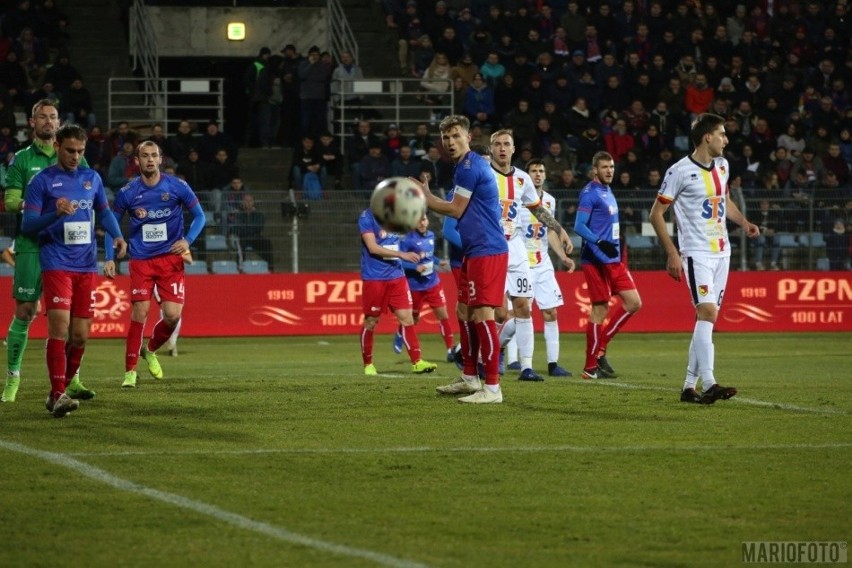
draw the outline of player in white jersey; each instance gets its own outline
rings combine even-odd
[[[530,266],[535,303],[541,311],[544,322],[544,334],[548,365],[548,375],[558,377],[570,377],[571,373],[558,365],[559,353],[559,330],[557,318],[557,308],[563,305],[563,297],[555,276],[555,271],[548,249],[551,248],[569,272],[573,272],[576,264],[565,253],[557,237],[526,208],[521,214],[523,234]],[[543,189],[546,178],[546,169],[542,160],[534,159],[527,163],[526,168],[544,208],[551,212],[556,212],[556,199]]]
[[[680,401],[691,403],[711,404],[720,399],[729,399],[737,393],[736,388],[717,385],[714,375],[714,347],[712,341],[712,332],[723,297],[729,269],[730,247],[726,225],[727,219],[741,226],[750,238],[759,236],[759,227],[749,222],[729,196],[728,181],[730,173],[728,162],[723,156],[723,150],[728,141],[722,117],[708,113],[699,115],[692,124],[690,138],[695,150],[669,168],[650,212],[650,219],[659,240],[667,255],[667,272],[679,282],[684,272],[696,313],[696,322],[689,350],[687,373]],[[677,224],[680,252],[676,248],[666,229],[664,214],[672,204]],[[699,395],[695,389],[700,378],[704,391]]]
[[[497,321],[505,321],[499,337],[502,347],[516,334],[521,366],[520,381],[540,381],[544,379],[532,369],[534,346],[534,336],[531,315],[531,299],[533,295],[532,277],[520,220],[521,211],[526,208],[536,216],[540,223],[555,233],[563,249],[570,253],[572,245],[567,233],[548,210],[544,208],[528,174],[512,166],[512,158],[515,149],[511,130],[498,130],[491,135],[492,168],[497,183],[500,202],[502,208],[501,217],[505,236],[508,242],[509,256],[506,290],[515,316],[509,320],[506,308],[496,310]]]

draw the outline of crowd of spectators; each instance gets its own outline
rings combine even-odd
[[[852,181],[852,105],[847,87],[852,79],[852,38],[847,1],[749,1],[718,0],[714,2],[621,0],[603,2],[514,0],[475,2],[382,0],[389,32],[397,37],[400,74],[420,79],[427,101],[454,91],[455,111],[466,115],[486,133],[500,126],[513,129],[520,166],[530,157],[545,158],[548,188],[564,203],[563,221],[570,223],[578,188],[584,185],[593,153],[607,149],[619,164],[614,186],[620,193],[627,225],[638,229],[668,166],[689,151],[688,134],[691,120],[700,113],[713,112],[725,117],[732,186],[754,205],[766,200],[777,231],[801,232],[818,231],[832,238],[841,224],[852,235]],[[811,226],[809,207],[818,210]],[[435,76],[445,79],[437,89]],[[843,252],[848,266],[849,244]]]

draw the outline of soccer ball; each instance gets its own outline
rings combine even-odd
[[[426,199],[420,187],[411,180],[404,177],[390,177],[377,184],[372,194],[370,202],[372,212],[382,227],[392,232],[408,232],[415,229],[426,212]]]

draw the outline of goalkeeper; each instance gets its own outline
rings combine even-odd
[[[582,375],[584,379],[616,378],[617,374],[606,359],[607,346],[620,329],[641,306],[641,300],[632,277],[626,265],[626,258],[622,259],[618,206],[610,184],[614,178],[615,166],[612,156],[606,152],[597,152],[592,159],[592,180],[581,190],[574,229],[583,240],[581,255],[581,267],[586,279],[591,306],[586,332],[586,358]],[[623,300],[609,311],[609,299],[616,294]],[[608,325],[603,325],[609,314]]]

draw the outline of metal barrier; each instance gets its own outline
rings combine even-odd
[[[162,124],[166,134],[174,133],[178,122],[183,119],[206,123],[213,115],[221,125],[224,121],[224,79],[220,77],[172,78],[143,79],[128,77],[115,77],[108,80],[109,122],[111,126],[121,121],[126,121],[132,124]]]
[[[293,191],[253,192],[258,209],[265,214],[264,236],[271,239],[275,272],[325,272],[358,271],[360,263],[360,237],[358,227],[358,215],[368,206],[369,192],[330,190],[319,200],[307,200]],[[777,250],[776,267],[782,270],[826,270],[837,265],[836,241],[843,239],[833,231],[835,218],[850,220],[852,216],[845,200],[838,198],[813,202],[805,208],[787,201],[774,201],[772,205],[778,205],[783,224],[773,237],[762,242],[763,252],[758,253],[758,242],[750,239],[744,248],[736,231],[731,229],[732,270],[756,269],[757,254],[763,255],[763,268],[773,270],[773,250]],[[632,270],[665,270],[666,256],[651,234],[643,234],[642,218],[646,219],[656,191],[641,190],[642,197],[631,202],[627,199],[619,200],[621,210],[630,205],[641,212],[635,221],[627,222],[624,234],[628,249],[629,263]],[[557,215],[569,231],[573,225],[566,208],[576,202],[576,190],[574,197],[567,196],[559,198]],[[430,213],[431,229],[437,236],[436,250],[444,250],[441,235],[442,219]],[[232,222],[206,228],[206,234],[223,234],[233,230]],[[210,252],[209,257],[238,260],[237,251],[230,247],[227,251]],[[750,220],[757,222],[759,202],[747,199]],[[846,241],[845,257],[840,258],[841,266],[849,267],[849,232],[842,236]],[[244,259],[258,258],[257,251],[243,250]],[[200,258],[205,258],[203,238],[197,244]],[[576,261],[579,257],[579,246],[572,255]],[[223,204],[229,201],[223,196]]]

